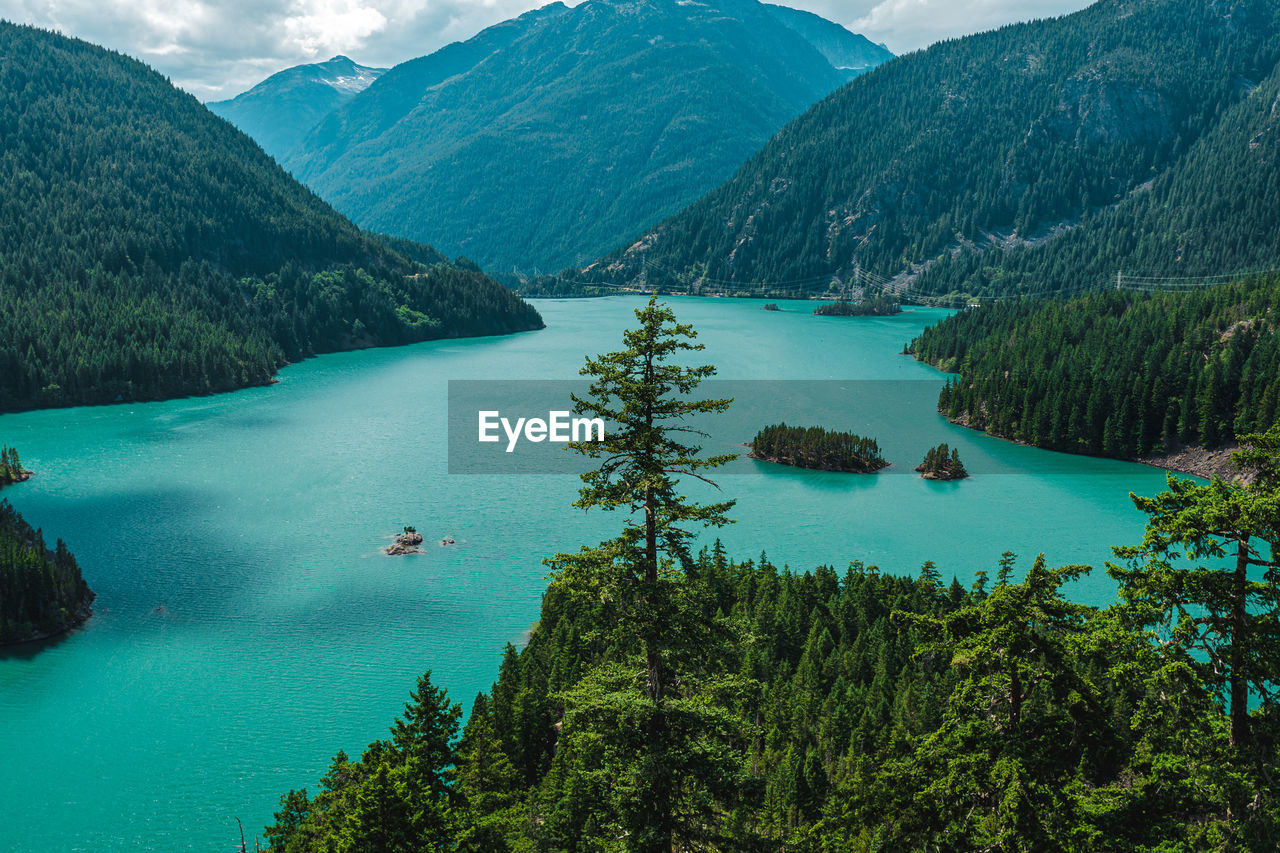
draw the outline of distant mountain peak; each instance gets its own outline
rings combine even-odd
[[[208,108],[254,138],[265,151],[279,159],[299,142],[324,116],[370,86],[386,69],[360,65],[344,55],[339,54],[324,62],[295,66],[279,71],[232,99],[207,103]]]
[[[785,122],[850,79],[892,56],[863,38],[813,14],[748,0],[588,0],[572,7],[557,1],[488,28],[471,38],[399,65],[320,122],[281,162],[354,219],[386,233],[432,241],[493,269],[559,269],[598,254],[674,211],[725,178]]]
[[[813,13],[787,6],[768,4],[768,8],[781,23],[797,32],[814,45],[835,68],[847,72],[849,76],[856,76],[893,58],[893,54],[882,44],[873,43],[863,35],[854,33],[843,26]]]

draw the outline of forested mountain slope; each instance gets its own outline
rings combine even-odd
[[[785,282],[823,289],[833,273],[847,278],[859,266],[883,277],[926,271],[914,284],[928,292],[978,293],[1080,289],[1135,263],[1149,271],[1219,272],[1275,256],[1274,156],[1269,155],[1273,76],[1280,53],[1280,6],[1261,0],[1104,0],[1078,13],[944,42],[874,70],[822,101],[781,131],[726,184],[591,267],[583,278],[631,282],[646,274],[650,282],[687,289],[705,282]],[[1215,177],[1226,170],[1233,176],[1229,185]]]
[[[340,54],[325,62],[295,66],[276,73],[232,99],[205,103],[209,110],[229,121],[256,141],[269,154],[279,160],[298,143],[321,119],[365,89],[387,69],[359,65]]]
[[[951,418],[1001,436],[1056,450],[1126,458],[1143,457],[1190,445],[1212,448],[1231,443],[1240,435],[1268,429],[1280,419],[1280,340],[1276,326],[1276,306],[1280,304],[1280,277],[1269,276],[1188,293],[1137,294],[1111,291],[1065,301],[1010,301],[960,313],[927,330],[911,345],[916,358],[959,374],[941,394],[940,409]]]
[[[363,227],[433,243],[451,255],[464,254],[491,269],[555,269],[587,260],[692,201],[724,178],[784,123],[847,80],[851,66],[863,69],[889,58],[887,50],[816,16],[745,0],[637,0],[590,0],[570,9],[557,2],[484,31],[472,39],[396,67],[321,123],[283,162],[297,176]]]
[[[993,249],[963,251],[930,268],[915,283],[923,292],[938,293],[1078,292],[1082,287],[1114,283],[1120,275],[1177,278],[1167,284],[1186,285],[1186,280],[1280,269],[1280,115],[1280,70],[1279,66],[1241,101],[1224,110],[1222,118],[1171,167],[1148,184],[1138,187],[1117,204],[1089,213],[1077,227],[1044,244],[1005,251]]]
[[[152,398],[225,390],[265,382],[280,365],[318,352],[461,335],[498,333],[540,327],[535,310],[475,271],[416,264],[355,227],[286,174],[248,138],[137,61],[86,43],[36,29],[2,23],[0,38],[0,410]]]

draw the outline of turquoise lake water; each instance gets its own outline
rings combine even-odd
[[[585,355],[617,349],[639,299],[538,300],[548,329],[511,337],[434,343],[321,357],[282,370],[279,385],[205,398],[0,416],[0,441],[19,448],[35,478],[3,492],[32,524],[68,541],[98,599],[89,625],[58,643],[0,652],[0,844],[18,851],[238,850],[237,816],[252,842],[287,789],[314,785],[339,747],[353,753],[385,734],[420,672],[428,668],[464,707],[494,679],[503,644],[518,643],[538,614],[545,573],[542,557],[608,536],[621,519],[571,509],[578,482],[572,475],[448,475],[445,441],[447,382],[452,379],[574,379]],[[908,471],[939,440],[958,447],[974,478],[937,484],[912,476],[827,474],[743,460],[721,482],[739,522],[719,533],[733,557],[768,556],[797,570],[860,559],[894,573],[912,573],[927,559],[968,584],[975,569],[992,569],[1003,550],[1101,566],[1112,545],[1138,542],[1143,523],[1127,492],[1154,493],[1164,484],[1164,472],[1138,465],[1068,456],[1021,447],[947,424],[931,407],[943,375],[900,354],[904,343],[947,312],[918,308],[890,318],[814,317],[811,303],[783,303],[783,312],[763,312],[757,300],[671,299],[681,322],[692,322],[724,379],[895,380],[884,392],[889,403],[838,426],[877,437],[896,472]],[[427,535],[428,555],[392,559],[378,551],[404,523]],[[1113,587],[1100,567],[1072,590],[1081,601],[1107,603]],[[446,534],[458,542],[447,549],[435,544]]]

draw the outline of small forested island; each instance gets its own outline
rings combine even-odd
[[[923,461],[915,470],[922,473],[922,478],[932,480],[953,480],[967,478],[969,475],[958,455],[958,450],[954,448],[949,448],[945,442],[928,450]]]
[[[902,309],[899,301],[885,294],[877,294],[857,301],[853,301],[841,298],[834,302],[821,305],[813,311],[814,315],[833,316],[889,316],[900,313]]]
[[[73,556],[60,539],[52,551],[46,547],[41,531],[33,529],[6,500],[0,500],[0,646],[55,636],[81,624],[91,616],[90,607],[95,595],[88,587]]]
[[[792,427],[783,423],[762,428],[752,442],[751,458],[799,467],[829,471],[860,473],[872,473],[890,464],[881,455],[876,441],[849,432],[829,431],[820,427]]]
[[[29,479],[31,472],[23,468],[16,449],[5,446],[0,446],[0,487]]]
[[[765,304],[762,310],[769,311],[781,311],[777,303],[770,302]]]

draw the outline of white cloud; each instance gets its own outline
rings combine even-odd
[[[362,5],[358,0],[305,0],[296,4],[296,13],[284,21],[285,45],[294,44],[310,57],[327,58],[330,52],[336,52],[343,45],[353,42],[362,43],[370,36],[384,29],[389,21],[376,7]]]
[[[292,65],[322,60],[341,52],[366,65],[388,66],[427,54],[452,41],[464,40],[485,28],[550,0],[0,0],[0,18],[49,28],[133,55],[170,77],[178,85],[207,101],[233,96],[276,71]],[[900,53],[922,47],[940,38],[964,34],[1014,21],[1069,12],[1087,5],[1083,0],[864,0],[772,0],[807,9],[858,31]]]
[[[324,60],[340,52],[365,65],[388,66],[429,53],[452,41],[469,38],[482,29],[541,4],[533,0],[0,0],[0,19],[48,28],[129,54],[147,63],[205,101],[233,96],[274,72],[296,64]]]

